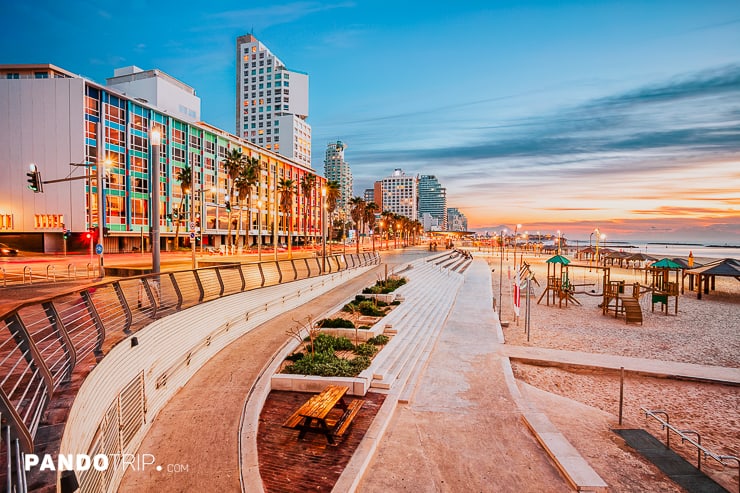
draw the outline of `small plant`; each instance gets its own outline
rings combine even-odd
[[[354,304],[360,304],[358,303],[367,299],[367,298],[361,295],[356,295],[354,299]]]
[[[389,337],[385,335],[381,334],[369,339],[368,339],[367,343],[372,344],[376,346],[381,346],[387,344],[389,340]]]
[[[349,320],[339,317],[335,318],[329,318],[320,320],[317,324],[319,328],[356,328],[353,322]]]
[[[397,306],[401,304],[401,301],[399,300],[395,300],[389,304],[392,306]]]
[[[369,300],[361,302],[358,306],[359,310],[362,315],[368,316],[372,316],[376,317],[385,315],[383,311],[377,309],[374,302]]]
[[[370,330],[371,328],[370,326],[366,325],[362,325],[356,328],[359,330]]]
[[[347,304],[342,308],[342,312],[350,313],[354,314],[357,310],[357,305],[355,302],[351,302]]]
[[[303,358],[304,357],[304,353],[302,352],[295,352],[297,353],[290,354],[286,359],[293,362],[297,361]]]
[[[358,345],[355,349],[355,353],[361,356],[365,356],[370,357],[374,355],[378,349],[374,344],[363,343]]]

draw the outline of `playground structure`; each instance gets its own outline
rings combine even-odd
[[[683,266],[680,265],[668,259],[664,259],[651,265],[647,270],[651,275],[651,288],[652,294],[651,298],[652,310],[654,312],[656,303],[661,303],[660,311],[667,315],[669,311],[669,304],[670,298],[674,299],[675,315],[678,311],[679,286],[681,284]],[[671,282],[671,273],[675,273],[675,280]]]

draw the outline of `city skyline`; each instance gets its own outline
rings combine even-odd
[[[342,139],[350,145],[356,196],[398,166],[410,173],[435,174],[448,190],[448,202],[466,214],[471,229],[483,231],[522,222],[523,228],[584,237],[597,226],[612,238],[722,241],[740,244],[740,6],[737,2],[600,2],[594,6],[571,2],[468,2],[458,5],[399,5],[388,2],[274,2],[246,10],[235,2],[224,2],[220,13],[196,3],[157,4],[135,1],[126,5],[56,4],[44,1],[29,5],[14,3],[0,6],[6,24],[0,36],[0,63],[52,63],[101,83],[117,68],[133,64],[145,69],[159,68],[194,88],[202,101],[202,120],[234,133],[235,67],[233,48],[237,36],[252,33],[291,66],[298,67],[311,76],[309,122],[313,128],[313,169],[321,171],[325,143]]]

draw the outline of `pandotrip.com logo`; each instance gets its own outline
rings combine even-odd
[[[148,470],[165,471],[169,473],[181,473],[189,471],[189,464],[158,464],[154,454],[98,454],[91,456],[87,454],[60,454],[56,458],[52,455],[48,454],[39,455],[35,454],[24,454],[24,468],[27,473],[35,469],[41,471],[69,471],[82,472],[90,470],[106,471],[110,469],[128,471],[144,472]]]

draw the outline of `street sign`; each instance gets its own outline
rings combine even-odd
[[[196,233],[192,232],[190,234],[190,239],[194,239],[195,238],[195,234]]]
[[[95,251],[97,255],[101,255],[103,252],[103,245],[101,244],[97,244],[95,248]]]

